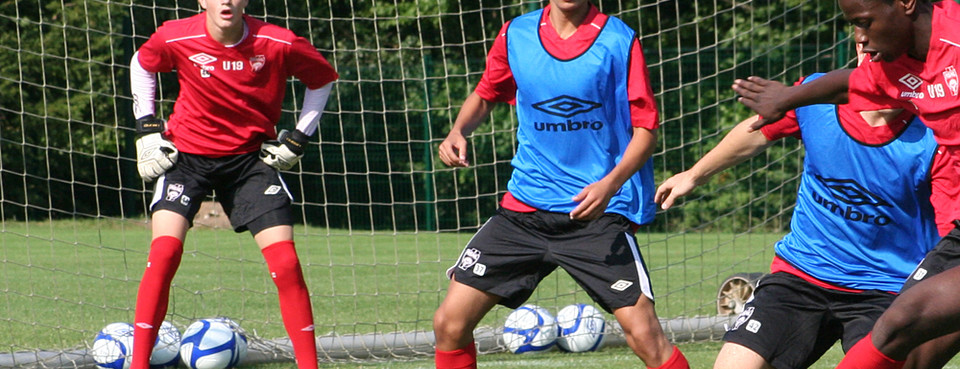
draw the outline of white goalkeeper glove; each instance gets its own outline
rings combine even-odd
[[[165,139],[162,135],[165,123],[162,119],[157,119],[153,115],[149,115],[137,120],[137,131],[138,137],[136,141],[138,171],[143,180],[149,182],[153,181],[165,172],[175,164],[178,157],[178,151],[172,142]]]
[[[279,170],[288,170],[297,164],[300,159],[304,154],[304,148],[309,140],[307,135],[295,129],[291,132],[283,129],[279,134],[277,140],[271,140],[264,142],[261,146],[260,156],[262,161],[270,166]]]

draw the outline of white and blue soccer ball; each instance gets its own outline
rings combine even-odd
[[[193,323],[184,331],[180,346],[180,355],[184,364],[192,369],[225,369],[235,367],[247,354],[247,340],[235,322],[226,318],[200,319]]]
[[[179,363],[181,335],[178,329],[171,322],[165,321],[161,325],[149,362],[151,368],[165,368],[174,367]]]
[[[109,324],[99,331],[94,340],[90,353],[94,360],[98,368],[107,369],[127,369],[130,365],[129,359],[132,355],[133,345],[133,327],[130,323],[119,322]]]
[[[99,332],[94,340],[93,346],[90,352],[98,368],[109,369],[126,369],[130,367],[132,361],[134,328],[131,324],[123,322],[109,324]],[[149,363],[152,369],[175,367],[179,361],[180,334],[176,327],[169,322],[164,321],[160,328]]]
[[[527,304],[516,309],[507,316],[503,329],[502,338],[507,348],[514,353],[527,353],[547,351],[555,347],[558,331],[555,318],[545,309],[535,305]]]
[[[559,336],[556,343],[562,350],[570,352],[578,352],[595,351],[602,346],[605,335],[606,321],[603,313],[592,305],[584,304],[572,304],[561,309],[557,315],[557,322],[559,329]]]

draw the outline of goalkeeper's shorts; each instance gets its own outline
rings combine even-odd
[[[524,213],[501,209],[499,213],[486,222],[465,247],[456,264],[447,271],[448,276],[454,276],[456,281],[501,297],[500,304],[512,308],[519,307],[529,298],[539,282],[558,267],[562,268],[607,312],[623,307],[635,305],[642,294],[653,300],[653,294],[646,266],[637,246],[632,230],[633,224],[620,214],[606,214],[594,221],[571,220],[568,214],[539,211]]]
[[[744,310],[723,337],[724,341],[741,345],[758,354],[774,367],[779,369],[806,368],[813,364],[840,339],[845,351],[869,333],[876,321],[897,296],[893,293],[877,290],[845,291],[818,286],[790,273],[778,272],[762,276],[752,298],[745,306]]]
[[[259,152],[215,158],[185,153],[181,152],[176,164],[157,180],[150,211],[167,210],[175,212],[185,217],[193,224],[193,220],[207,196],[214,192],[216,199],[222,206],[235,232],[249,231],[255,235],[262,230],[279,225],[292,225],[291,196],[278,171],[270,167],[259,158]]]

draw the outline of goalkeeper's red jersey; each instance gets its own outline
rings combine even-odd
[[[204,13],[187,18],[165,22],[139,50],[139,64],[149,72],[169,72],[176,69],[180,88],[173,112],[168,118],[166,136],[183,152],[211,157],[241,154],[257,151],[263,141],[276,138],[275,126],[281,115],[281,109],[288,77],[294,76],[311,89],[319,88],[337,79],[338,75],[327,61],[306,39],[296,36],[292,31],[243,15],[249,32],[240,43],[226,47],[209,36],[206,30]]]

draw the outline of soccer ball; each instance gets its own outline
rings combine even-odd
[[[128,369],[131,361],[127,359],[132,355],[133,345],[133,326],[128,323],[119,322],[109,324],[100,331],[99,331],[94,340],[90,353],[94,360],[98,368],[109,369]]]
[[[242,333],[236,323],[227,318],[200,319],[193,323],[184,331],[180,346],[180,353],[183,363],[192,369],[223,369],[235,367],[246,355],[247,347],[246,337]]]
[[[535,305],[528,304],[520,307],[507,316],[504,326],[502,337],[505,344],[512,353],[522,353],[546,351],[552,349],[555,345],[558,333],[556,322],[555,318],[545,309]]]
[[[584,304],[573,304],[565,307],[557,313],[557,323],[559,327],[559,336],[556,343],[562,350],[572,352],[594,351],[600,348],[603,342],[606,322],[603,313],[592,305]]]
[[[181,336],[179,331],[171,322],[164,321],[159,329],[158,336],[153,349],[149,363],[152,368],[164,368],[176,366],[179,361],[179,357]]]

